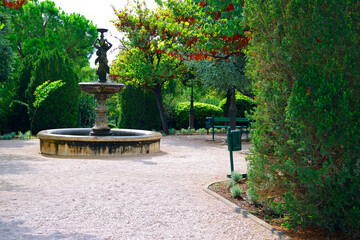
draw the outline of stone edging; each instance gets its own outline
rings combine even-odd
[[[230,207],[234,209],[235,212],[240,213],[246,218],[249,218],[259,225],[269,230],[280,239],[283,240],[293,240],[293,239],[289,237],[284,233],[278,230],[269,224],[250,213],[239,207],[237,205],[226,199],[221,196],[208,188],[208,187],[217,182],[214,182],[203,187],[204,191],[217,199],[221,201]]]

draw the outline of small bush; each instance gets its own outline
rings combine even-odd
[[[206,117],[215,116],[223,116],[223,110],[220,108],[216,106],[208,104],[202,103],[194,103],[194,126],[196,129],[199,128],[203,128],[205,127],[205,123]],[[187,128],[189,124],[189,112],[190,102],[182,102],[178,104],[177,103],[176,114],[176,118],[177,122],[176,124],[177,128]]]
[[[211,134],[214,130],[214,133],[218,133],[219,130],[216,128],[212,129],[214,128],[210,128],[209,131]]]
[[[255,189],[251,187],[249,187],[247,191],[247,197],[248,201],[254,204],[258,204],[260,203],[258,194],[257,194]]]
[[[184,128],[183,128],[180,130],[182,134],[188,134],[188,130]]]
[[[238,183],[242,178],[242,174],[239,173],[234,171],[233,173],[232,171],[231,178],[235,183]]]
[[[235,184],[235,183],[233,179],[230,179],[227,183],[227,188],[230,188],[234,186]]]
[[[169,134],[172,135],[176,133],[176,129],[174,128],[170,128],[169,130]]]
[[[13,137],[9,134],[5,134],[1,136],[0,135],[0,140],[11,140],[12,138]]]
[[[243,189],[238,185],[234,185],[236,186],[231,187],[230,192],[232,197],[234,198],[239,197],[237,198],[241,197],[242,192],[243,194]]]
[[[21,140],[26,140],[30,139],[31,135],[31,131],[30,130],[24,133],[20,132],[19,130],[18,135],[20,139]]]
[[[196,131],[201,135],[205,135],[204,134],[206,130],[205,128],[201,128]]]

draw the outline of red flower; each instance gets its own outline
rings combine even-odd
[[[231,3],[230,3],[227,8],[227,11],[230,12],[234,10],[234,5]]]

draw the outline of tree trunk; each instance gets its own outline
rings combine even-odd
[[[161,121],[163,129],[163,131],[165,134],[169,134],[167,122],[165,116],[164,110],[161,99],[161,86],[157,85],[156,85],[153,90],[153,92],[155,95],[156,100],[158,109],[159,111]]]
[[[225,117],[229,117],[230,115],[230,110],[231,98],[231,94],[232,88],[229,88],[227,91],[227,100],[226,102],[224,115]]]

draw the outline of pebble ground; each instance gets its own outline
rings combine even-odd
[[[270,240],[277,239],[276,235],[233,210],[203,191],[203,187],[212,182],[225,179],[230,170],[228,146],[220,141],[210,141],[211,135],[197,136],[173,136],[163,137],[161,141],[161,152],[143,156],[100,159],[77,159],[46,157],[39,154],[39,140],[22,141],[18,140],[0,141],[0,239],[34,239],[38,240],[59,239],[89,240],[94,239],[114,240],[123,239],[212,239],[220,240],[233,239],[249,239]],[[235,168],[238,172],[246,172],[245,152],[234,152]],[[221,141],[221,135],[216,138]]]

